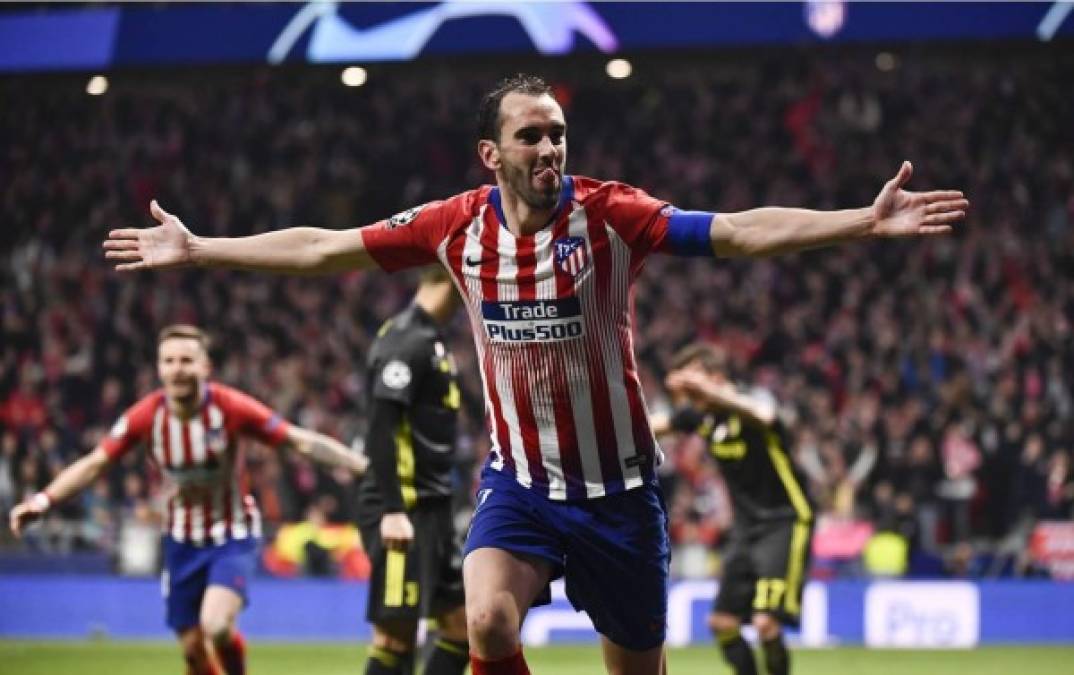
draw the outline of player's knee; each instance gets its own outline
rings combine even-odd
[[[478,646],[481,652],[487,654],[501,654],[509,655],[517,649],[519,638],[519,617],[510,595],[505,593],[477,603],[466,609],[466,622],[469,641]]]
[[[231,639],[232,628],[230,620],[225,616],[219,616],[211,614],[201,618],[200,626],[203,634],[215,645],[227,645]]]
[[[773,615],[766,613],[756,613],[752,619],[752,623],[757,632],[761,640],[772,640],[779,636],[781,629],[781,625],[778,619]]]
[[[721,636],[735,634],[737,635],[741,628],[741,622],[736,616],[724,613],[713,613],[708,616],[708,625],[710,630],[714,635]]]
[[[184,632],[178,637],[184,660],[193,666],[198,667],[205,662],[208,656],[203,634],[197,629],[192,629]]]

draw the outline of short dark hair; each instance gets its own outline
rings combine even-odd
[[[210,340],[208,335],[202,330],[196,326],[185,324],[173,324],[163,328],[158,335],[158,346],[168,339],[177,338],[196,340],[207,354],[210,346]]]
[[[535,96],[549,95],[554,97],[551,86],[541,77],[520,73],[500,80],[494,89],[488,92],[482,99],[478,113],[478,140],[492,140],[498,143],[500,139],[501,122],[500,117],[500,106],[503,98],[510,93],[517,93]]]
[[[684,347],[675,353],[671,360],[671,369],[676,370],[696,361],[707,373],[723,372],[727,365],[727,355],[723,348],[709,342],[695,342]]]

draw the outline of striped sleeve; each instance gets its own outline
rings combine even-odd
[[[115,460],[125,454],[132,448],[147,439],[152,425],[153,414],[162,401],[162,395],[157,392],[140,400],[121,415],[116,421],[107,435],[101,440],[100,445],[111,460]]]
[[[663,248],[668,231],[668,221],[675,208],[666,202],[652,197],[642,190],[625,184],[612,182],[606,184],[607,192],[604,205],[607,215],[607,220],[628,245],[634,253],[644,255]]]
[[[278,413],[254,398],[238,390],[215,384],[213,394],[228,419],[228,426],[271,446],[279,445],[286,439],[290,426]]]

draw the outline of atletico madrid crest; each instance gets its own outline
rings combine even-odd
[[[554,254],[556,264],[565,272],[575,277],[586,268],[589,262],[585,239],[581,237],[565,237],[554,241]]]

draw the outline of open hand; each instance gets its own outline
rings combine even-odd
[[[116,271],[130,271],[146,269],[163,269],[187,266],[192,264],[191,246],[194,238],[192,234],[176,216],[164,211],[154,199],[150,205],[150,213],[161,224],[150,228],[129,228],[113,230],[109,234],[109,238],[103,242],[106,258],[116,261]]]
[[[969,205],[962,192],[951,190],[942,190],[927,192],[911,192],[901,189],[911,177],[913,169],[910,162],[904,161],[895,177],[886,183],[873,203],[874,223],[871,233],[875,236],[896,237],[942,234],[950,232],[954,224],[964,219]]]
[[[413,526],[405,512],[384,513],[380,525],[380,533],[382,542],[386,549],[393,550],[407,550],[414,537]]]
[[[11,509],[9,516],[9,523],[12,533],[17,537],[21,536],[22,529],[35,520],[43,516],[46,511],[42,509],[31,500],[27,500],[17,505]]]

